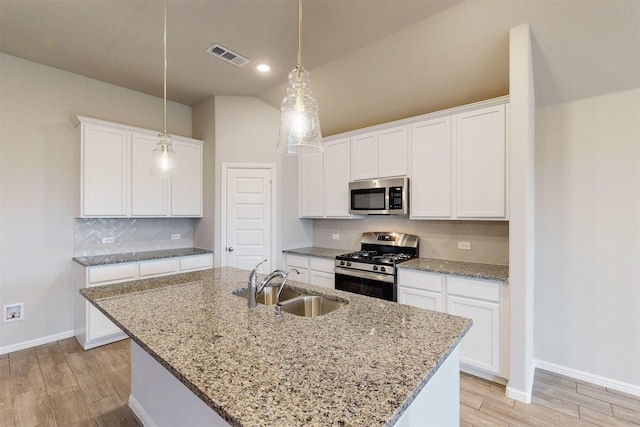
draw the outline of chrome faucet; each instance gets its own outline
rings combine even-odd
[[[284,287],[286,281],[290,273],[295,271],[297,275],[301,273],[295,268],[292,268],[284,275],[283,280],[278,291],[276,295],[275,312],[275,313],[277,317],[281,317],[282,316],[280,300],[280,295]]]
[[[255,268],[251,272],[249,277],[248,286],[248,309],[255,309],[257,306],[257,297],[264,286],[262,286],[258,291],[257,274],[257,270],[260,266],[262,264],[268,260],[265,259],[257,264]]]

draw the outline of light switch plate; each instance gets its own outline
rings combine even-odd
[[[340,237],[339,234],[333,234],[332,237],[333,240],[339,240]]]

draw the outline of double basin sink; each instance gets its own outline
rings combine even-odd
[[[299,316],[308,317],[317,317],[334,311],[346,305],[348,301],[330,299],[324,296],[303,294],[297,290],[288,287],[284,287],[280,295],[280,301],[281,311]],[[267,306],[276,304],[276,297],[279,287],[276,283],[274,286],[266,286],[258,296],[256,300],[260,304],[267,305]],[[248,288],[238,289],[233,291],[234,295],[248,299]]]

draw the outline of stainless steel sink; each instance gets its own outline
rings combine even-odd
[[[274,286],[266,286],[260,294],[258,295],[257,302],[264,305],[274,305],[276,302],[276,296],[279,288],[279,284],[274,284]],[[282,291],[280,297],[281,302],[297,297],[301,296],[301,293],[289,287],[285,287]],[[234,295],[242,297],[248,299],[248,288],[243,288],[232,291]]]
[[[299,316],[310,317],[317,317],[334,311],[346,305],[346,301],[333,300],[322,296],[308,295],[304,295],[281,303],[280,306],[282,311]]]

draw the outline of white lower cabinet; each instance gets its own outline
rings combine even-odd
[[[78,292],[80,288],[105,285],[174,274],[191,271],[213,268],[213,261],[212,254],[202,254],[137,262],[123,263],[102,266],[84,267],[75,263],[76,302],[75,307],[75,335],[78,341],[85,350],[117,341],[126,338],[125,333],[121,330]]]
[[[406,305],[443,312],[472,319],[474,324],[462,340],[460,347],[460,358],[462,370],[490,378],[494,376],[508,378],[506,352],[508,345],[505,339],[506,317],[508,300],[504,291],[504,285],[497,281],[477,279],[411,270],[399,269],[398,276],[398,302]]]
[[[405,270],[399,270],[398,277],[398,302],[404,304],[420,308],[442,312],[442,280],[441,275],[436,274]]]
[[[287,254],[285,261],[287,271],[292,268],[296,268],[301,274],[297,275],[294,274],[289,277],[293,280],[328,288],[335,289],[334,259],[323,258],[311,256],[292,254]]]

